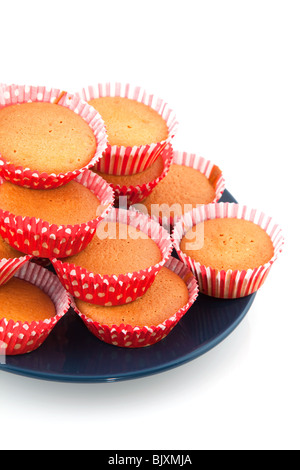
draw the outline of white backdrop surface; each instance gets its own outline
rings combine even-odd
[[[29,0],[1,3],[1,29],[0,82],[51,86],[72,91],[100,82],[119,81],[139,85],[164,98],[175,111],[180,123],[173,148],[199,154],[219,165],[224,172],[228,189],[239,202],[262,210],[274,217],[283,229],[286,241],[284,250],[246,317],[236,330],[213,350],[185,365],[161,374],[125,382],[102,384],[79,384],[48,382],[19,376],[0,371],[0,449],[101,449],[105,450],[172,449],[216,450],[221,449],[299,449],[300,389],[299,366],[300,353],[299,262],[299,143],[300,105],[299,30],[300,6],[298,1],[256,0],[249,1],[153,0],[148,2],[131,0],[42,2]]]

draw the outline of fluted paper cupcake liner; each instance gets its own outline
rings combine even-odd
[[[188,311],[195,301],[198,295],[198,287],[196,279],[188,268],[180,261],[172,257],[170,257],[165,264],[166,267],[181,277],[185,282],[187,286],[189,294],[189,299],[186,305],[185,305],[174,314],[158,325],[146,325],[142,327],[138,326],[125,324],[109,326],[95,321],[88,317],[79,310],[75,304],[74,308],[79,315],[91,333],[101,340],[112,345],[127,348],[139,348],[152,345],[164,339],[173,329]]]
[[[38,348],[46,339],[57,323],[69,309],[72,302],[72,298],[63,287],[55,275],[46,269],[33,263],[28,263],[19,270],[15,277],[28,281],[38,287],[50,297],[56,308],[56,313],[53,317],[38,321],[26,322],[7,320],[5,317],[5,312],[1,311],[2,318],[0,318],[0,354],[13,355],[28,353]]]
[[[162,260],[158,263],[148,268],[131,273],[116,275],[102,275],[88,271],[87,269],[68,263],[58,259],[52,259],[53,266],[61,282],[67,290],[71,293],[73,297],[95,304],[108,306],[115,305],[119,305],[131,302],[142,296],[152,284],[157,274],[162,267],[171,255],[173,248],[170,234],[157,223],[145,215],[133,211],[113,208],[105,219],[107,221],[117,222],[133,226],[137,228],[146,234],[158,245],[162,255]]]
[[[94,219],[85,223],[74,225],[61,225],[51,224],[46,221],[32,217],[23,217],[0,209],[0,235],[13,247],[24,253],[32,255],[39,258],[48,258],[57,257],[61,258],[73,255],[84,249],[90,242],[95,233],[98,223],[106,216],[113,205],[114,199],[113,191],[106,181],[90,170],[87,170],[76,177],[76,181],[91,190],[99,198],[99,205],[107,206],[102,214],[96,215]],[[0,179],[0,185],[4,181]]]
[[[118,83],[107,83],[86,87],[76,94],[85,101],[89,101],[100,97],[113,96],[123,97],[135,100],[149,106],[159,113],[165,121],[168,128],[169,134],[166,140],[156,143],[149,143],[149,145],[145,145],[129,147],[113,145],[108,144],[103,153],[103,158],[97,162],[97,169],[102,173],[118,175],[130,175],[144,171],[152,165],[175,135],[177,131],[178,124],[173,110],[171,110],[165,101],[158,97],[148,93],[140,87]]]
[[[25,255],[18,258],[10,258],[8,259],[4,258],[0,260],[0,286],[4,284],[10,280],[24,264],[33,259],[34,258],[30,255]]]
[[[222,298],[238,298],[247,296],[257,291],[262,285],[283,248],[284,240],[281,228],[275,223],[271,217],[258,210],[249,208],[249,207],[235,203],[214,203],[205,205],[191,211],[182,216],[176,223],[172,233],[173,244],[181,260],[191,269],[198,281],[200,292],[213,297]],[[250,221],[256,224],[264,230],[270,237],[273,244],[274,254],[270,260],[266,263],[253,269],[235,270],[216,270],[209,266],[205,266],[194,260],[180,249],[180,244],[183,237],[191,227],[206,220],[225,217],[242,219]]]
[[[101,117],[94,108],[77,96],[67,93],[65,93],[58,89],[49,89],[43,86],[8,85],[0,87],[0,109],[7,106],[20,103],[37,102],[45,102],[52,103],[61,96],[58,104],[69,109],[83,118],[93,131],[96,139],[96,151],[93,157],[88,164],[79,169],[57,174],[53,173],[49,174],[37,171],[33,168],[25,168],[21,166],[16,166],[12,163],[5,160],[5,156],[0,154],[0,175],[7,180],[15,184],[34,189],[46,189],[55,188],[65,184],[78,176],[87,169],[91,168],[102,158],[102,154],[107,145],[107,136],[105,126]]]
[[[140,184],[135,186],[132,185],[128,186],[123,185],[123,186],[110,183],[115,195],[115,203],[117,204],[120,200],[120,198],[125,198],[126,207],[130,207],[132,205],[137,204],[147,197],[152,191],[163,179],[168,173],[172,163],[173,157],[173,150],[170,144],[163,150],[161,156],[164,163],[164,167],[162,173],[158,177],[147,183]]]

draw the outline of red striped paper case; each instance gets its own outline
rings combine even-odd
[[[114,83],[110,83],[99,84],[85,88],[75,94],[87,102],[100,97],[113,96],[123,97],[135,100],[149,106],[159,113],[163,118],[168,126],[169,134],[167,139],[158,143],[149,143],[149,145],[144,145],[131,147],[119,146],[112,146],[108,144],[103,153],[103,157],[98,163],[99,172],[104,173],[118,175],[130,175],[144,171],[152,165],[175,135],[177,131],[178,125],[174,112],[165,101],[158,97],[147,93],[143,88],[128,84]]]
[[[181,260],[191,269],[198,281],[200,292],[209,296],[220,298],[237,298],[244,297],[257,291],[263,284],[273,264],[282,250],[284,242],[281,228],[271,218],[259,210],[248,208],[247,206],[234,203],[211,203],[213,204],[204,205],[186,214],[178,220],[173,229],[172,236],[174,246]],[[180,247],[180,243],[183,237],[191,227],[208,219],[223,218],[227,217],[232,218],[239,218],[251,221],[264,229],[271,239],[274,249],[274,254],[270,261],[254,269],[236,270],[226,270],[219,271],[211,267],[202,265],[191,258],[181,251]]]
[[[90,332],[95,335],[98,339],[115,346],[130,348],[139,348],[152,345],[162,340],[169,334],[191,307],[195,301],[199,293],[197,282],[190,270],[178,259],[171,257],[165,262],[165,267],[171,270],[181,277],[185,282],[187,286],[189,294],[189,299],[187,304],[185,305],[173,315],[165,320],[164,322],[158,325],[146,325],[142,327],[138,326],[125,324],[109,326],[97,322],[88,317],[79,310],[75,303],[74,309],[79,315]]]
[[[33,263],[28,263],[19,270],[15,277],[25,280],[37,286],[50,297],[56,308],[56,314],[54,317],[39,321],[25,322],[9,320],[4,317],[0,319],[0,354],[12,355],[16,355],[28,353],[38,348],[46,339],[57,323],[65,314],[69,309],[72,303],[72,298],[63,287],[56,276],[46,269]],[[0,315],[3,315],[3,310]]]
[[[14,258],[6,259],[4,258],[0,260],[0,286],[4,284],[12,278],[23,265],[33,258],[31,255],[25,255],[19,258]]]
[[[8,85],[0,87],[0,109],[9,105],[33,102],[48,102],[52,103],[62,95],[59,104],[73,111],[84,119],[93,131],[95,136],[97,145],[95,154],[89,163],[83,167],[66,173],[53,174],[41,173],[32,168],[17,167],[13,164],[5,160],[5,157],[0,154],[0,173],[2,177],[11,182],[28,188],[37,189],[50,189],[58,187],[70,181],[78,176],[87,169],[92,168],[102,156],[103,151],[107,145],[107,136],[104,122],[96,110],[78,97],[55,88],[49,89],[43,86]]]
[[[30,217],[23,217],[0,209],[0,234],[6,242],[23,253],[32,255],[38,258],[66,257],[77,253],[85,248],[91,240],[95,233],[98,224],[108,213],[113,206],[114,196],[112,188],[100,176],[89,170],[87,170],[76,177],[76,181],[91,190],[99,198],[99,204],[107,207],[100,215],[95,214],[95,218],[88,222],[76,225],[61,225],[51,224],[43,220]],[[0,179],[0,185],[4,181]]]
[[[63,261],[58,259],[52,259],[53,266],[61,282],[64,286],[74,297],[90,303],[107,306],[120,305],[131,302],[142,296],[152,284],[156,276],[162,267],[171,255],[173,247],[170,235],[167,231],[156,222],[152,220],[147,216],[130,210],[113,208],[105,219],[107,221],[118,222],[136,227],[151,238],[158,246],[162,255],[162,260],[154,266],[131,273],[116,275],[102,275],[88,271],[87,269]]]
[[[113,189],[115,196],[115,204],[122,198],[126,198],[127,207],[136,204],[140,202],[148,196],[152,191],[163,179],[168,173],[172,163],[173,159],[173,150],[170,144],[163,150],[161,156],[164,163],[164,167],[161,175],[150,182],[134,186],[117,185],[110,183]],[[96,165],[96,169],[99,167]]]

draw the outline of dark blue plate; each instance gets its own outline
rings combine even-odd
[[[239,324],[245,316],[252,304],[255,294],[240,299],[228,300],[216,299],[200,294],[195,303],[170,334],[160,342],[150,347],[137,349],[127,349],[109,345],[99,340],[90,333],[72,309],[63,317],[41,347],[29,354],[16,356],[7,356],[4,361],[0,359],[0,370],[34,378],[56,381],[75,382],[87,383],[117,381],[138,378],[162,372],[181,365],[198,357],[214,347],[229,335]],[[221,200],[225,202],[237,202],[226,189]]]

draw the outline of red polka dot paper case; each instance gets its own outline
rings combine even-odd
[[[172,237],[175,248],[180,258],[191,270],[194,274],[198,282],[200,292],[213,297],[220,298],[238,298],[247,296],[257,291],[264,283],[274,263],[282,251],[284,243],[284,239],[281,228],[271,217],[256,209],[249,208],[248,206],[235,203],[211,203],[213,204],[204,205],[182,216],[175,225],[172,232]],[[273,256],[268,262],[263,265],[253,269],[235,270],[228,269],[219,271],[209,266],[204,266],[194,260],[181,250],[180,245],[182,239],[189,229],[198,224],[206,220],[226,217],[239,218],[253,222],[263,229],[270,237],[273,244],[274,252]]]
[[[83,167],[66,173],[54,174],[41,173],[33,169],[16,166],[5,160],[4,156],[0,154],[0,171],[3,178],[10,181],[15,184],[34,189],[46,189],[55,188],[67,183],[78,176],[86,170],[92,168],[102,156],[103,152],[107,145],[107,137],[105,125],[101,117],[97,111],[77,96],[53,88],[49,89],[43,86],[8,85],[0,86],[0,109],[6,106],[17,104],[32,102],[43,102],[52,103],[59,99],[59,105],[63,106],[73,111],[84,119],[93,131],[96,139],[96,151],[93,157],[89,163]]]
[[[108,326],[95,321],[88,317],[80,311],[74,302],[74,309],[92,334],[102,341],[117,346],[127,348],[138,348],[150,346],[164,339],[174,328],[191,307],[198,297],[198,285],[196,280],[189,269],[178,259],[171,257],[165,262],[165,267],[173,271],[183,279],[188,289],[189,297],[188,302],[180,309],[159,325],[146,325],[142,327],[138,326],[125,324]]]
[[[103,157],[98,163],[98,168],[101,173],[120,175],[130,175],[144,171],[152,165],[171,141],[176,134],[178,127],[178,123],[174,112],[165,101],[161,98],[149,93],[141,87],[132,85],[127,83],[114,82],[102,83],[93,86],[89,86],[74,94],[88,102],[99,97],[114,96],[122,97],[132,99],[149,106],[159,113],[165,121],[167,125],[169,134],[166,140],[156,143],[149,143],[149,145],[145,145],[129,147],[112,145],[108,144],[103,153]]]
[[[0,209],[0,234],[6,242],[23,253],[32,255],[40,258],[65,257],[73,255],[84,249],[91,240],[95,233],[98,223],[108,214],[114,203],[114,194],[112,189],[108,183],[95,173],[89,170],[86,170],[74,179],[89,189],[99,198],[99,206],[106,206],[105,210],[99,215],[95,214],[95,218],[88,222],[76,225],[61,225],[51,224],[46,221],[32,217],[24,217],[10,213]],[[0,176],[0,185],[3,181]]]
[[[131,302],[142,296],[152,284],[159,271],[171,255],[173,248],[172,240],[169,233],[157,222],[147,216],[134,211],[122,209],[113,208],[106,217],[105,220],[130,225],[138,229],[152,239],[160,249],[162,257],[161,261],[155,265],[135,272],[109,276],[91,272],[84,268],[68,263],[56,258],[51,259],[54,268],[61,282],[74,298],[79,298],[87,302],[105,306],[120,305]]]
[[[29,262],[18,271],[15,276],[20,279],[30,282],[39,288],[48,295],[54,304],[56,309],[56,314],[51,318],[39,321],[26,322],[7,320],[5,316],[5,312],[1,312],[2,318],[0,318],[0,354],[12,355],[29,353],[41,346],[58,322],[66,313],[72,304],[72,299],[69,293],[63,287],[55,275],[45,268],[34,263]]]

